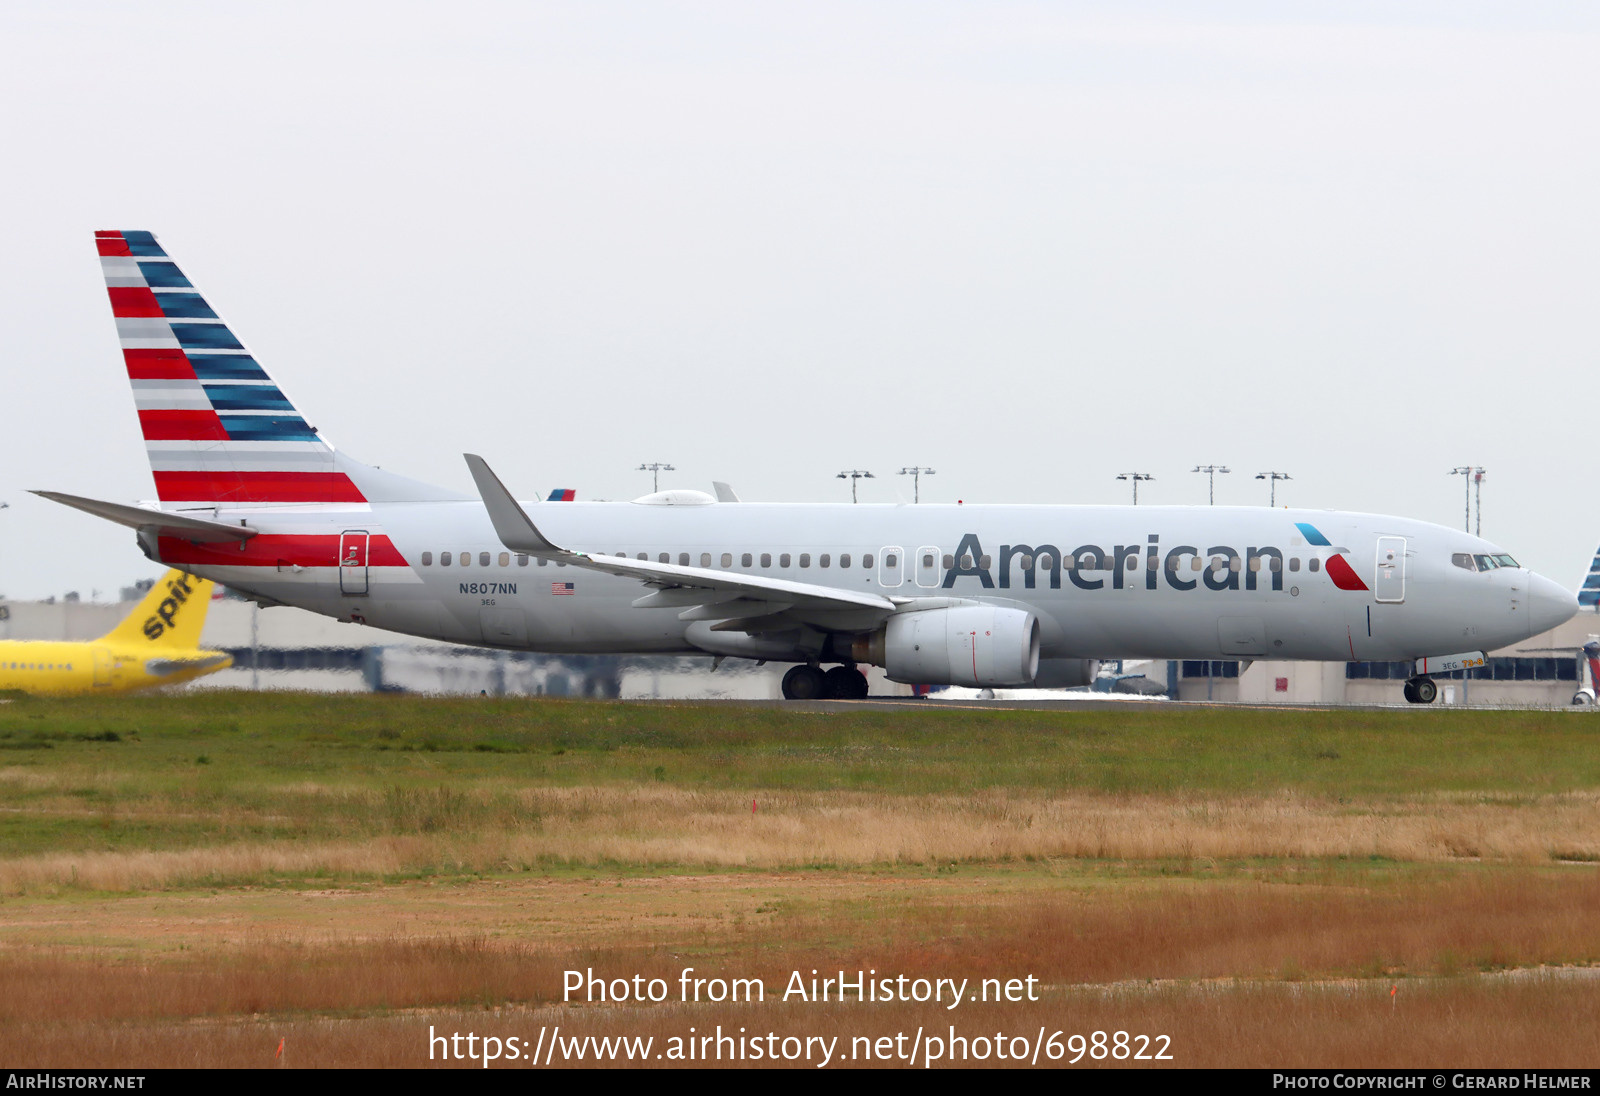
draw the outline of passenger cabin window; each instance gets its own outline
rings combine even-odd
[[[782,553],[779,557],[779,566],[786,569],[791,566],[791,555],[788,553]]]
[[[516,558],[517,566],[522,567],[528,566],[530,556],[524,553],[517,553]]]
[[[862,567],[865,569],[871,569],[873,565],[873,555],[870,553],[865,553],[862,558]]]
[[[669,553],[663,552],[658,554],[658,562],[662,564],[668,564],[670,561],[670,557]]]
[[[751,553],[746,552],[741,555],[741,567],[748,569],[753,566],[753,559]]]
[[[772,558],[770,553],[762,553],[760,557],[760,566],[763,568],[770,568]]]
[[[829,568],[831,556],[827,552],[819,555],[818,564],[820,568]]]
[[[642,561],[648,561],[648,554],[641,552],[636,555],[637,560]]]
[[[851,555],[848,553],[842,553],[839,558],[839,566],[842,568],[848,568],[851,564]]]
[[[510,554],[507,552],[500,552],[498,558],[498,565],[501,567],[506,567],[510,565]]]
[[[490,566],[491,560],[491,553],[484,551],[479,553],[479,566],[486,567]]]
[[[809,568],[811,564],[811,557],[809,553],[802,553],[799,557],[799,566],[802,568]]]
[[[548,565],[549,561],[546,557],[540,557],[537,561],[537,565],[541,567]]]
[[[931,569],[935,566],[935,557],[931,554],[925,554],[922,558],[922,568]]]
[[[421,562],[422,566],[431,566],[433,562],[433,555],[431,551],[424,551],[421,555]]]
[[[703,552],[700,557],[700,566],[704,568],[709,568],[712,563],[712,555],[708,552]]]
[[[947,553],[942,556],[942,567],[947,570],[952,568],[954,565],[954,559],[953,555]]]
[[[1298,572],[1300,569],[1300,561],[1299,557],[1292,557],[1289,561],[1289,570],[1292,572]]]
[[[896,567],[898,564],[896,555],[892,553],[886,555],[885,560],[885,566],[892,568]]]
[[[721,567],[726,568],[732,568],[732,553],[723,553],[721,556]]]
[[[678,562],[680,566],[690,566],[690,555],[686,552],[680,552]]]
[[[1320,558],[1314,557],[1308,561],[1308,569],[1312,572],[1316,572],[1320,570]]]
[[[452,553],[448,551],[440,553],[440,565],[446,567],[450,566],[452,562]]]

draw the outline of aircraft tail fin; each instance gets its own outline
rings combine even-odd
[[[197,650],[215,583],[174,569],[167,572],[151,589],[126,618],[102,638],[101,642],[148,648],[153,651]]]
[[[1580,608],[1600,612],[1600,550],[1597,550],[1585,579],[1577,594],[1578,601]]]
[[[301,414],[233,332],[147,230],[96,231],[96,243],[159,498],[164,505],[193,506],[370,502],[397,499],[467,497],[372,469],[338,453]]]

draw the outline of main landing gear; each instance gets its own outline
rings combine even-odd
[[[1404,697],[1408,702],[1426,704],[1433,703],[1437,697],[1438,689],[1436,684],[1430,677],[1424,676],[1410,678],[1406,683],[1403,690]]]
[[[865,675],[852,664],[836,666],[824,672],[818,667],[807,663],[791,667],[782,680],[782,692],[785,699],[798,700],[827,699],[865,699],[869,693]]]

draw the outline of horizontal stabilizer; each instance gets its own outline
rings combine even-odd
[[[237,525],[82,497],[56,492],[35,490],[31,493],[134,529],[154,528],[159,534],[201,543],[211,543],[247,540],[257,534],[257,530],[243,524]]]
[[[193,658],[154,658],[146,660],[144,666],[146,672],[154,677],[162,677],[185,672],[201,673],[223,668],[233,664],[232,656],[222,652],[204,652]]]

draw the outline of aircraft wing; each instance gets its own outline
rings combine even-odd
[[[813,613],[876,611],[886,616],[907,600],[739,572],[675,565],[577,552],[558,546],[543,535],[480,455],[464,455],[500,540],[508,549],[582,568],[635,579],[659,589],[633,602],[637,607],[678,607],[687,610],[679,616],[687,620],[759,619],[790,610]]]
[[[161,535],[176,537],[195,542],[210,543],[248,540],[259,532],[243,524],[237,525],[140,507],[91,499],[57,492],[35,490],[31,493],[134,529],[153,528]]]

